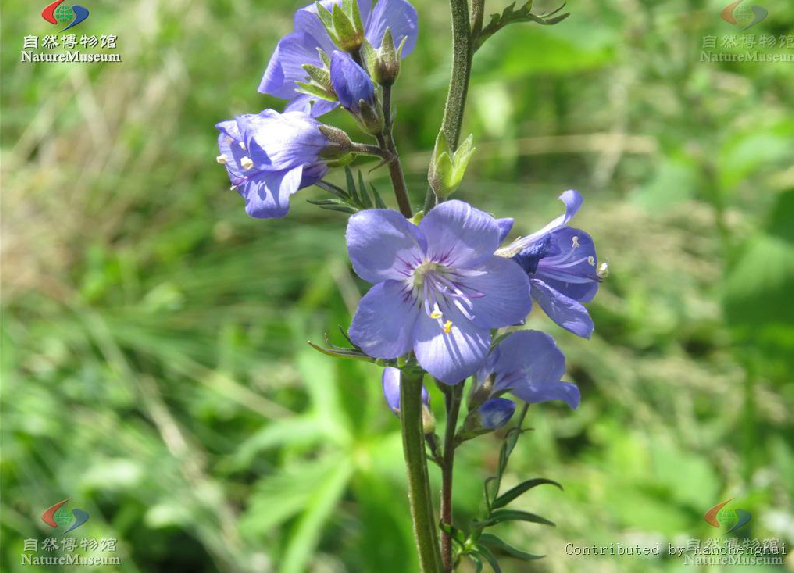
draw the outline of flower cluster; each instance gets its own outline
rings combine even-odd
[[[373,9],[370,0],[324,0],[298,10],[294,18],[295,31],[279,41],[258,88],[260,92],[289,100],[283,114],[269,108],[257,114],[244,114],[215,125],[220,133],[218,162],[226,166],[232,186],[244,199],[247,213],[255,218],[277,218],[288,214],[290,196],[300,189],[318,183],[333,163],[352,153],[359,152],[341,132],[320,124],[316,119],[340,105],[351,113],[369,133],[377,134],[384,127],[377,104],[376,89],[370,76],[379,70],[393,70],[392,78],[377,74],[381,82],[392,82],[399,71],[399,58],[409,55],[415,44],[417,33],[417,13],[405,0],[380,0]],[[372,72],[364,70],[363,52],[368,55],[366,64]]]
[[[501,336],[494,347],[493,337],[497,330],[524,324],[534,300],[555,323],[586,339],[595,328],[584,304],[594,297],[607,265],[598,266],[593,240],[587,233],[567,225],[582,205],[582,197],[573,190],[560,195],[566,212],[538,231],[502,247],[514,224],[511,218],[498,219],[460,200],[446,200],[415,219],[393,210],[364,208],[350,217],[346,232],[347,249],[356,275],[373,285],[360,302],[347,334],[358,351],[392,365],[384,371],[383,388],[390,409],[399,414],[400,366],[419,367],[447,386],[475,377],[470,400],[475,430],[499,428],[512,418],[516,405],[501,395],[509,392],[529,404],[559,399],[575,409],[580,401],[578,387],[562,380],[565,357],[548,334],[526,329]],[[296,11],[293,32],[279,41],[259,86],[259,91],[288,100],[283,113],[269,109],[218,123],[218,162],[225,165],[233,188],[244,198],[247,214],[261,219],[286,216],[291,195],[300,189],[320,182],[330,169],[348,161],[353,153],[378,153],[385,162],[394,162],[387,92],[399,74],[401,59],[413,51],[417,34],[417,13],[406,0],[378,0],[374,7],[369,0],[322,0]],[[462,178],[472,150],[470,139],[454,154],[442,139],[429,181],[448,181],[437,198],[444,200]],[[322,124],[317,118],[339,106],[354,117],[364,132],[377,138],[379,146],[353,143],[344,131]]]

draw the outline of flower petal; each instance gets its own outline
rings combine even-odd
[[[245,143],[255,164],[261,165],[270,170],[292,169],[298,166],[316,162],[319,154],[328,144],[327,138],[319,131],[319,123],[306,113],[295,111],[281,113],[268,109],[256,115],[246,116],[246,120],[238,120]]]
[[[418,17],[415,8],[408,2],[404,0],[378,0],[371,17],[367,20],[362,17],[365,23],[365,34],[368,41],[376,48],[380,48],[386,28],[390,28],[395,44],[398,48],[404,37],[407,38],[401,54],[402,57],[407,57],[414,49],[418,33]]]
[[[389,407],[395,414],[399,414],[400,404],[400,394],[401,372],[398,368],[390,367],[385,367],[382,376],[382,385],[384,396]],[[424,383],[422,386],[422,400],[425,405],[429,405],[429,395]]]
[[[578,387],[574,384],[567,382],[556,382],[545,385],[529,383],[518,387],[512,390],[514,394],[529,404],[539,403],[555,399],[562,400],[573,409],[577,408],[580,402],[580,392]]]
[[[583,202],[582,196],[577,192],[573,190],[568,190],[560,195],[559,198],[565,205],[565,213],[554,219],[541,229],[533,233],[518,240],[511,246],[511,250],[516,249],[516,252],[522,250],[542,237],[546,234],[567,224],[571,219],[577,213]]]
[[[565,358],[550,335],[539,331],[531,330],[521,330],[513,333],[506,337],[495,349],[494,372],[495,376],[494,387],[494,392],[499,392],[511,389],[515,392],[517,387],[529,385],[536,387],[559,382],[565,372]]]
[[[522,322],[530,312],[532,303],[530,293],[529,279],[519,266],[509,259],[493,256],[477,269],[476,273],[460,279],[460,283],[465,287],[464,292],[475,291],[479,296],[469,298],[472,321],[477,325],[484,328],[496,328],[514,325]]]
[[[408,277],[412,268],[421,263],[424,257],[425,241],[420,231],[400,214],[392,210],[384,209],[368,209],[357,213],[350,217],[346,233],[348,252],[355,271],[362,279],[375,283],[385,280],[403,280]]]
[[[297,95],[295,81],[305,81],[309,78],[302,66],[305,64],[322,65],[317,49],[321,44],[310,36],[302,33],[291,33],[280,40],[272,55],[258,89],[259,92],[287,99],[291,99]],[[326,39],[328,34],[323,29]],[[315,14],[314,18],[318,19]]]
[[[500,244],[504,241],[512,229],[514,225],[514,218],[501,218],[496,220],[500,233],[499,240]]]
[[[538,303],[551,320],[560,326],[583,338],[590,338],[594,329],[594,324],[586,308],[578,302],[553,289],[546,283],[538,279],[530,279],[532,296]]]
[[[306,113],[314,117],[319,117],[329,112],[337,107],[340,103],[317,98],[312,95],[299,93],[285,106],[284,111],[298,111]]]
[[[359,112],[359,101],[363,100],[374,106],[377,104],[374,85],[365,70],[360,66],[347,54],[336,50],[331,57],[330,72],[331,81],[340,103],[344,107],[357,113]]]
[[[476,373],[487,357],[491,337],[489,329],[476,327],[454,307],[448,306],[443,308],[444,320],[451,320],[449,332],[445,332],[442,321],[430,318],[424,311],[419,314],[414,333],[414,351],[419,364],[429,373],[444,383],[455,384]]]
[[[536,268],[536,276],[552,288],[572,299],[581,302],[588,302],[594,298],[599,286],[599,279],[596,273],[597,265],[597,257],[593,239],[589,234],[581,230],[570,227],[564,227],[546,235],[550,238],[551,244],[546,257],[540,260]]]
[[[249,216],[257,218],[279,218],[285,216],[289,210],[289,196],[299,189],[303,170],[302,166],[285,172],[273,172],[265,171],[259,173],[237,186],[237,191],[245,200],[245,210]]]
[[[407,285],[402,281],[388,280],[377,284],[361,299],[348,332],[353,343],[362,348],[368,355],[376,358],[393,359],[410,352],[413,344],[413,337],[415,325],[420,312],[421,305],[411,294]]]
[[[419,224],[419,228],[427,239],[427,255],[433,261],[460,268],[475,268],[491,257],[499,244],[500,230],[496,220],[490,215],[460,200],[449,200],[429,211]]]

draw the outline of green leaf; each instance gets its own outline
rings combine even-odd
[[[494,573],[502,573],[496,558],[493,554],[487,547],[483,546],[478,546],[478,554],[485,558],[493,570]]]
[[[529,490],[539,485],[547,484],[557,486],[561,491],[564,488],[558,482],[545,478],[532,478],[534,479],[527,480],[514,487],[500,496],[493,502],[492,507],[494,510],[505,506]]]
[[[381,209],[387,209],[387,206],[374,186],[374,185],[370,184],[370,188],[374,199],[376,208]]]
[[[474,49],[475,51],[490,37],[504,27],[511,24],[525,22],[534,22],[543,25],[554,25],[566,19],[570,14],[568,13],[559,14],[564,7],[565,3],[551,12],[539,15],[532,14],[533,1],[530,0],[519,9],[515,9],[515,2],[506,7],[501,14],[492,14],[488,25],[484,27],[474,40]]]
[[[279,573],[303,573],[313,552],[319,540],[321,530],[343,495],[349,479],[353,472],[353,463],[348,459],[335,460],[334,468],[329,472],[310,498],[307,503],[305,512],[301,515],[287,543],[283,556]]]
[[[362,203],[358,193],[352,171],[349,167],[345,167],[346,182],[348,194],[351,197],[353,204],[359,205]]]
[[[367,189],[364,181],[362,172],[359,169],[358,173],[359,193],[362,199],[363,207],[367,209],[372,208],[373,204],[367,192]]]
[[[479,537],[479,542],[498,549],[512,557],[523,560],[534,560],[542,558],[546,556],[531,554],[518,549],[505,542],[495,535],[484,533]]]
[[[507,521],[524,521],[538,524],[547,525],[554,527],[556,525],[549,520],[533,513],[519,510],[505,509],[493,511],[488,518],[482,521],[476,521],[472,524],[476,527],[482,528],[489,527]]]

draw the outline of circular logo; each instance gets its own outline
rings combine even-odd
[[[59,526],[68,526],[74,519],[72,513],[68,510],[66,506],[63,506],[57,510],[53,516],[53,521]]]
[[[71,5],[62,4],[56,8],[53,14],[55,18],[58,22],[63,24],[71,22],[74,18],[75,14],[73,9]]]

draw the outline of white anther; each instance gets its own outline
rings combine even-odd
[[[233,141],[232,137],[228,136],[226,138],[226,142],[227,144],[231,144]]]
[[[216,156],[216,161],[220,164],[225,164],[227,163],[227,159],[225,155],[223,154]]]
[[[609,267],[608,262],[602,262],[597,272],[598,276],[602,278],[604,278],[608,276],[609,272]]]
[[[592,266],[595,266],[595,259],[593,256],[589,256],[587,259],[588,263]]]
[[[241,165],[243,169],[248,170],[252,168],[254,164],[251,158],[247,156],[244,156],[241,160]]]
[[[572,248],[575,249],[580,247],[579,239],[578,236],[573,236],[572,239]]]
[[[245,150],[246,148],[245,144],[242,140],[241,142],[240,140],[239,145],[242,150]]]

